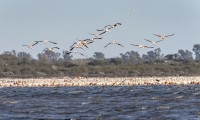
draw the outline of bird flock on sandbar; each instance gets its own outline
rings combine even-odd
[[[112,29],[118,28],[117,27],[122,25],[122,23],[117,23],[113,24],[110,24],[103,27],[103,29],[96,29],[97,32],[100,32],[98,33],[88,33],[93,36],[95,37],[88,39],[78,40],[71,45],[69,51],[68,51],[64,54],[77,54],[77,53],[83,56],[86,56],[83,53],[79,52],[76,50],[74,49],[79,49],[86,50],[83,48],[89,48],[88,45],[94,43],[95,41],[103,39],[103,35],[112,31]],[[174,33],[169,35],[163,35],[151,33],[155,36],[159,38],[159,40],[158,41],[154,41],[149,39],[144,39],[145,41],[150,42],[153,46],[149,46],[141,44],[137,44],[129,43],[131,45],[140,48],[154,48],[154,46],[158,43],[163,41],[168,37],[175,35]],[[21,45],[28,48],[33,49],[33,47],[39,43],[43,43],[46,44],[48,43],[56,45],[57,43],[52,41],[46,40],[42,40],[44,41],[34,41],[34,43],[26,45]],[[104,48],[108,47],[110,45],[117,45],[121,47],[125,47],[123,45],[116,41],[112,41],[110,42],[104,46]],[[54,47],[49,47],[42,50],[44,51],[54,51],[54,49],[60,49],[60,48],[56,46]]]

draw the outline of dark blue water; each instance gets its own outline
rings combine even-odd
[[[76,120],[82,119],[86,120],[90,119],[105,120],[111,119],[116,120],[172,120],[200,120],[200,86],[196,85],[190,85],[188,86],[148,86],[114,87],[10,87],[0,88],[0,119],[7,119],[11,120],[22,119],[78,119]]]

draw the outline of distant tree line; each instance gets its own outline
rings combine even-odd
[[[151,76],[188,75],[200,75],[200,44],[195,44],[193,47],[193,52],[188,50],[178,50],[178,53],[163,55],[160,48],[149,51],[145,54],[141,55],[136,51],[129,51],[125,53],[120,53],[120,57],[114,58],[106,58],[102,52],[95,52],[93,57],[85,59],[80,59],[72,60],[73,56],[65,53],[69,51],[63,51],[62,53],[58,53],[51,51],[47,50],[37,55],[38,59],[34,59],[29,53],[23,52],[18,52],[18,54],[15,50],[9,51],[4,51],[0,56],[0,77],[37,77],[68,76],[109,76],[113,77],[122,76]],[[193,58],[193,53],[194,53],[195,58]]]

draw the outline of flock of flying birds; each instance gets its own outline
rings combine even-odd
[[[49,43],[54,44],[58,44],[55,42],[50,41],[46,40],[42,40],[44,41],[34,41],[34,43],[29,45],[21,45],[31,49],[33,49],[33,45],[34,46],[39,43],[45,43],[45,44]],[[51,48],[46,48],[42,51],[48,50],[49,51],[53,51],[53,49],[61,49],[58,47],[53,47]]]
[[[101,32],[99,34],[91,33],[88,34],[95,36],[93,38],[89,39],[79,40],[75,42],[70,46],[70,50],[64,54],[75,54],[77,53],[83,56],[85,55],[80,52],[73,50],[76,49],[80,49],[84,50],[84,47],[88,48],[88,44],[94,43],[96,40],[103,39],[102,35],[108,32],[111,32],[111,30],[116,28],[121,25],[123,24],[119,23],[115,23],[115,24],[103,26],[105,27],[102,29],[97,29],[98,32]],[[153,35],[158,37],[159,39],[158,41],[154,41],[147,39],[143,39],[148,42],[149,42],[153,45],[155,45],[159,42],[163,41],[164,40],[168,37],[175,35],[173,34],[168,35],[164,35],[154,34],[153,32]],[[58,43],[51,41],[46,40],[42,41],[34,41],[34,43],[30,45],[21,45],[32,49],[33,49],[33,46],[37,45],[39,43],[43,43],[47,44],[46,43],[56,44]],[[130,45],[135,46],[141,48],[155,48],[153,47],[141,44],[137,45],[139,44],[134,44],[130,43]],[[111,41],[113,42],[110,42],[103,47],[105,48],[110,45],[117,45],[123,47],[124,47],[123,45],[115,41]],[[50,48],[46,48],[42,51],[53,51],[55,49],[61,49],[58,47],[52,47]]]

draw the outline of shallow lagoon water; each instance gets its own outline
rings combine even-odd
[[[179,86],[175,85],[170,86],[162,85],[155,85],[153,86],[123,86],[103,87],[99,86],[89,87],[4,87],[0,88],[0,119],[44,119],[72,119],[76,120],[83,119],[91,120],[96,119],[106,119],[141,120],[182,120],[200,120],[200,85],[183,85]]]

